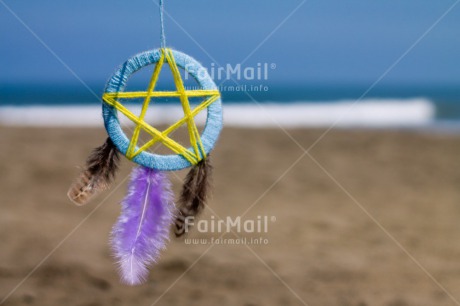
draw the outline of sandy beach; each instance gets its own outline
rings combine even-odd
[[[228,233],[222,238],[264,239],[260,245],[232,245],[209,243],[222,234],[195,230],[187,237],[204,239],[205,244],[189,244],[183,239],[172,239],[157,265],[153,266],[147,284],[131,287],[120,284],[108,242],[110,230],[117,217],[132,164],[125,160],[113,187],[85,207],[76,207],[66,198],[66,192],[90,150],[105,140],[104,129],[76,128],[0,128],[0,203],[2,210],[0,217],[0,305],[64,305],[68,306],[143,305],[328,305],[378,305],[393,306],[416,305],[455,305],[460,298],[460,136],[413,131],[365,130],[333,130],[317,143],[324,130],[312,129],[225,129],[212,157],[215,166],[213,195],[203,219],[235,217],[244,215],[243,219],[269,218],[268,233]],[[170,175],[177,196],[185,172]]]

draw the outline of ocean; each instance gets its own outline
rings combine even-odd
[[[222,85],[221,89],[223,98],[225,124],[232,126],[261,127],[271,126],[292,127],[327,127],[333,125],[337,127],[376,128],[432,128],[450,131],[460,131],[460,86],[448,85],[420,85],[416,86],[380,85],[369,90],[369,84],[356,85],[332,84],[285,85],[275,84],[246,84],[241,86]],[[103,90],[99,85],[86,88],[82,85],[50,84],[43,85],[35,84],[2,84],[0,88],[0,125],[53,126],[101,126],[100,99]],[[161,124],[170,122],[181,115],[180,105],[171,101],[159,101],[156,106],[155,111],[150,119]],[[140,105],[130,105],[135,112]],[[202,115],[197,121],[203,123],[205,119]]]

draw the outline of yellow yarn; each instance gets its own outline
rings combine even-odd
[[[160,59],[156,65],[146,92],[125,92],[105,93],[102,98],[104,102],[114,107],[137,125],[136,126],[126,153],[126,156],[131,159],[152,146],[157,142],[161,142],[175,153],[180,154],[192,164],[196,164],[202,159],[206,157],[206,153],[202,143],[200,135],[193,118],[201,111],[205,109],[219,98],[220,94],[218,90],[185,90],[182,79],[171,49],[162,49],[162,53]],[[144,118],[152,97],[179,97],[185,116],[162,132],[156,129],[144,121]],[[158,80],[159,75],[165,60],[170,65],[177,91],[155,91],[155,86]],[[194,152],[190,151],[167,136],[186,122],[192,147]],[[118,99],[145,98],[142,107],[140,116],[136,116],[118,101]],[[152,136],[152,139],[136,150],[138,140],[141,129],[143,129]],[[188,97],[206,97],[211,96],[195,108],[191,110]]]

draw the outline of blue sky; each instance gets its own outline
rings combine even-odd
[[[357,1],[339,0],[287,0],[279,1],[257,0],[232,1],[224,0],[165,0],[167,44],[194,57],[209,67],[212,62],[235,65],[251,54],[244,65],[254,65],[259,62],[276,63],[276,69],[270,72],[270,82],[285,84],[338,83],[373,83],[415,43],[420,40],[383,79],[381,83],[396,84],[460,84],[460,3],[434,26],[435,22],[457,1],[451,0],[406,0],[402,1],[366,0]],[[103,84],[119,64],[132,55],[144,50],[159,47],[158,6],[152,0],[81,0],[67,1],[45,0],[38,1],[14,0],[0,0],[0,83],[37,82],[79,84],[76,79],[1,2],[5,3],[76,75],[89,84]],[[433,28],[421,38],[429,28]]]

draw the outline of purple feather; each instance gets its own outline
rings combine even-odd
[[[174,206],[170,183],[165,174],[145,167],[138,167],[133,169],[127,195],[122,202],[122,212],[112,231],[111,241],[114,255],[118,262],[122,281],[127,284],[134,285],[143,283],[147,278],[149,265],[157,261],[162,250],[169,239],[169,229],[173,220],[173,210]]]

